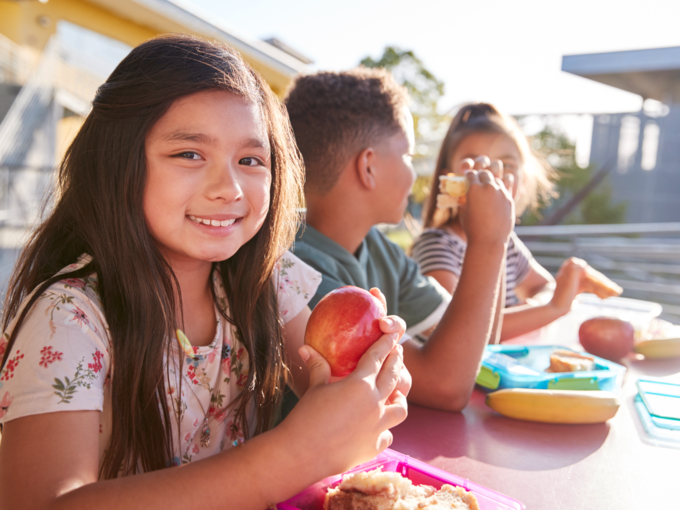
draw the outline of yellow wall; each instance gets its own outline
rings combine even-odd
[[[85,0],[50,0],[44,4],[37,1],[19,1],[0,0],[0,33],[22,46],[31,50],[32,55],[37,58],[49,39],[56,31],[56,25],[59,20],[64,20],[120,41],[133,47],[148,39],[163,33],[192,33],[182,26],[170,20],[157,16],[156,20],[162,28],[152,27],[133,19],[135,8],[139,13],[141,18],[149,17],[149,13],[136,4],[130,3],[131,16],[127,17]],[[244,55],[245,60],[264,77],[275,93],[281,97],[291,79]],[[100,0],[99,3],[106,3],[106,0]]]
[[[61,162],[67,149],[84,123],[85,118],[75,115],[61,118],[57,123],[56,138],[57,146],[55,162]]]

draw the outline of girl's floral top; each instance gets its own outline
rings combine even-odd
[[[106,322],[100,304],[96,275],[81,279],[65,279],[50,286],[38,299],[26,317],[6,363],[0,372],[0,424],[28,415],[75,410],[100,410],[100,460],[111,433],[111,400],[110,387],[112,368]],[[179,438],[175,453],[175,464],[181,464],[204,458],[243,442],[244,435],[227,407],[241,391],[248,375],[248,355],[231,328],[216,309],[217,332],[210,346],[193,346],[191,355],[180,348],[176,339],[172,339],[177,357],[168,364],[171,377],[167,387],[168,406],[180,416],[179,435],[176,420],[171,420],[174,437]],[[281,319],[285,323],[302,311],[314,294],[321,281],[321,275],[287,251],[277,263],[274,273]],[[213,279],[219,303],[226,307],[226,299],[219,275],[215,272]],[[207,412],[211,443],[206,447],[201,446],[201,432]],[[10,333],[14,326],[13,322],[0,339],[0,359],[4,354]],[[92,260],[85,254],[78,262],[67,267],[61,272],[72,272]],[[182,375],[180,388],[179,357],[182,356]]]

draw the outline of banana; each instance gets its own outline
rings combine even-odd
[[[572,424],[586,424],[603,422],[613,417],[616,413],[620,404],[616,396],[612,392],[598,391],[550,390],[513,388],[496,391],[489,394],[486,399],[486,404],[497,412],[507,417],[523,420],[549,423]]]
[[[667,338],[665,339],[655,339],[643,341],[635,345],[634,352],[644,355],[647,358],[655,359],[676,357],[680,356],[680,338]]]

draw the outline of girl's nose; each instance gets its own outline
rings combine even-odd
[[[240,175],[237,169],[232,166],[228,161],[223,163],[215,164],[211,169],[206,184],[206,190],[209,197],[214,200],[222,200],[226,203],[240,200],[243,196],[243,191],[239,179]]]

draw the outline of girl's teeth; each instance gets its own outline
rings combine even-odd
[[[212,220],[199,218],[192,215],[188,217],[193,221],[200,224],[200,223],[217,227],[226,227],[232,225],[235,221],[235,219],[219,221],[220,220]]]

